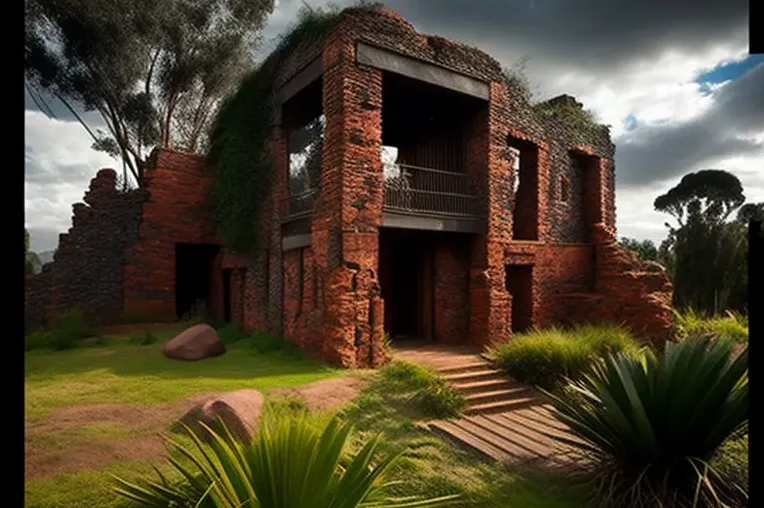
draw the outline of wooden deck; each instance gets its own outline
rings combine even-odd
[[[396,358],[416,363],[433,369],[446,379],[449,384],[464,394],[468,404],[463,417],[457,420],[438,420],[427,423],[430,429],[455,441],[459,444],[498,461],[507,463],[524,462],[541,462],[553,466],[568,466],[574,463],[573,448],[560,442],[556,437],[575,438],[568,433],[568,429],[551,414],[549,405],[537,391],[512,379],[504,373],[497,370],[473,348],[462,346],[447,346],[424,343],[405,343],[396,345]]]

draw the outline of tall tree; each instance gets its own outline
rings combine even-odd
[[[669,229],[668,237],[659,249],[659,255],[666,259],[674,284],[674,303],[680,307],[690,306],[706,312],[716,312],[725,308],[741,309],[745,305],[744,288],[746,284],[745,263],[747,252],[747,244],[744,230],[737,221],[727,222],[732,213],[743,205],[745,198],[739,178],[723,170],[704,170],[684,176],[680,182],[666,193],[655,199],[654,206],[656,210],[668,213],[676,219],[678,227],[666,224]]]
[[[24,234],[24,247],[25,269],[25,275],[31,275],[35,272],[35,267],[40,264],[39,258],[36,253],[29,250],[30,244],[30,235],[27,229],[25,227]]]
[[[207,127],[221,101],[253,65],[252,51],[256,48],[264,23],[274,7],[274,0],[121,0],[117,3],[97,0],[25,0],[25,75],[34,90],[42,90],[61,100],[94,138],[94,148],[120,158],[137,182],[141,184],[148,154],[156,145],[196,151],[204,147]],[[101,113],[107,132],[91,128],[78,112],[83,110]]]
[[[619,243],[624,247],[632,251],[637,254],[639,258],[645,261],[659,261],[658,249],[652,241],[653,240],[646,239],[641,242],[633,238],[625,237],[621,237]]]

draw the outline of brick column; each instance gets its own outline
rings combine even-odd
[[[505,86],[499,83],[491,83],[490,100],[486,110],[476,115],[468,128],[468,171],[476,185],[478,195],[485,207],[487,230],[486,234],[477,236],[473,243],[470,273],[470,337],[475,344],[481,347],[506,339],[510,330],[511,298],[505,287],[505,253],[512,236],[511,184],[506,135],[507,100]]]
[[[283,335],[283,266],[281,222],[286,211],[284,206],[288,193],[287,188],[288,156],[287,135],[282,127],[274,127],[271,136],[271,154],[274,171],[273,175],[269,223],[270,223],[268,243],[268,297],[267,320],[268,332],[277,335]]]
[[[382,360],[381,349],[384,315],[377,276],[378,258],[378,229],[381,224],[382,210],[381,123],[382,79],[381,71],[358,67],[355,63],[355,47],[351,39],[339,30],[326,40],[323,55],[323,107],[326,121],[320,190],[312,227],[313,248],[321,293],[319,300],[324,304],[323,337],[323,356],[327,361],[347,367],[362,367],[377,364]]]

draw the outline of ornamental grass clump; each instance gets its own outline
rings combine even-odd
[[[567,389],[576,393],[574,398],[546,392],[552,401],[555,416],[570,428],[577,440],[561,439],[579,450],[585,459],[593,486],[594,505],[602,508],[663,507],[726,507],[745,496],[744,488],[723,472],[714,467],[711,460],[721,445],[746,425],[748,416],[748,349],[736,357],[732,353],[732,343],[700,336],[677,343],[668,343],[661,358],[649,352],[640,358],[623,353],[612,354],[595,363],[591,371],[580,379],[569,383]]]

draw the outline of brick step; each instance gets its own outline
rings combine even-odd
[[[470,415],[495,413],[514,410],[531,406],[539,403],[538,399],[530,394],[525,396],[520,396],[510,399],[504,399],[488,402],[482,402],[475,404],[468,405],[464,412],[465,415]]]
[[[496,390],[513,387],[526,387],[515,382],[506,376],[504,375],[496,375],[489,378],[485,378],[477,380],[472,380],[449,383],[452,387],[466,395],[471,393]]]
[[[502,388],[494,389],[465,394],[465,399],[469,404],[473,404],[500,401],[507,401],[519,398],[533,396],[532,390],[526,387],[516,386],[507,384],[507,386]]]
[[[490,367],[485,361],[479,360],[472,362],[466,362],[454,365],[450,365],[443,367],[437,369],[437,373],[442,376],[446,376],[471,372],[480,371]]]
[[[478,381],[486,378],[490,378],[500,376],[504,377],[501,372],[484,366],[484,369],[445,375],[440,374],[447,382],[454,383],[472,381]]]

